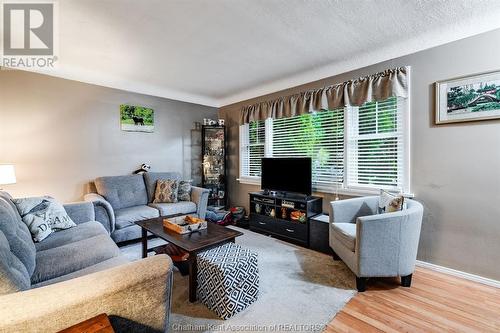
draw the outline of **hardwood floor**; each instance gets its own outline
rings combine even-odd
[[[418,267],[414,274],[411,288],[399,287],[399,279],[369,279],[366,292],[357,294],[336,316],[328,325],[324,332],[445,332],[449,331],[458,332],[500,332],[500,289],[473,282],[427,269]]]

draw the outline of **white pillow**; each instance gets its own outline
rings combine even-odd
[[[49,236],[52,232],[73,227],[77,225],[70,218],[62,205],[53,198],[46,196],[42,197],[36,197],[16,199],[12,200],[16,206],[23,221],[28,227],[35,242],[39,242]]]
[[[404,206],[404,196],[400,194],[393,194],[383,190],[380,191],[379,204],[379,212],[380,214],[384,213],[400,211],[403,210]]]

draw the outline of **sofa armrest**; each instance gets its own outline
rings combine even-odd
[[[93,203],[95,212],[95,217],[96,221],[102,223],[109,233],[114,232],[115,228],[115,216],[114,211],[110,203],[102,196],[98,194],[94,193],[89,193],[84,196],[84,200]]]
[[[208,197],[210,190],[204,188],[192,186],[191,196],[191,200],[197,205],[197,214],[199,218],[204,219],[205,219],[208,201]]]
[[[369,216],[359,217],[356,224],[356,251],[358,258],[359,276],[387,276],[408,275],[413,273],[415,265],[419,241],[422,218],[421,212],[413,209],[408,209],[401,211],[381,214]]]
[[[84,223],[90,221],[95,221],[95,213],[94,206],[89,202],[83,201],[79,202],[64,204],[64,208],[71,219],[77,224]]]
[[[356,223],[356,219],[361,216],[365,216],[370,215],[377,214],[378,210],[378,196],[369,196],[365,197],[355,198],[335,201],[330,202],[331,213],[330,211],[330,223]]]
[[[102,313],[107,313],[116,332],[123,332],[166,331],[168,327],[172,287],[172,263],[169,257],[165,255],[157,255],[145,259],[55,284],[16,293],[0,296],[0,332],[55,332],[73,325]]]

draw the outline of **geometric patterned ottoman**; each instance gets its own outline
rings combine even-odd
[[[198,299],[221,318],[225,320],[244,309],[257,300],[259,289],[259,278],[257,254],[234,243],[228,243],[221,246],[208,250],[197,255],[197,265],[198,269],[197,282],[197,287]]]

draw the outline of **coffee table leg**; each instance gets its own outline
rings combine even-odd
[[[146,258],[147,256],[147,250],[148,252],[147,245],[147,230],[143,228],[142,229],[142,239],[141,237],[142,243],[142,258]]]
[[[196,254],[194,253],[193,255],[191,252],[188,260],[189,264],[189,301],[192,302],[196,302],[197,298],[197,265]]]

